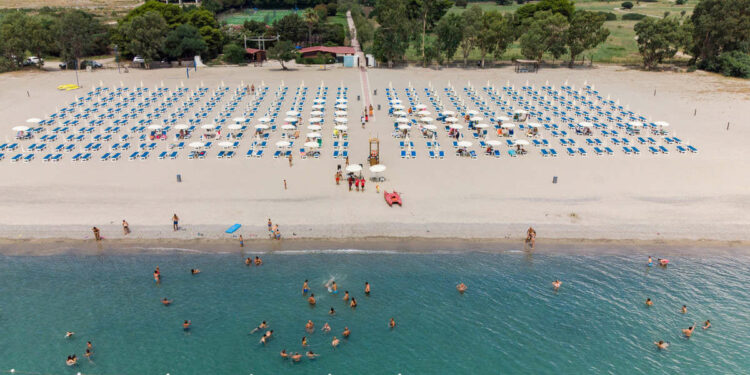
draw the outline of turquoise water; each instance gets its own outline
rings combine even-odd
[[[43,374],[224,374],[500,374],[581,374],[586,373],[641,374],[737,374],[750,372],[750,293],[750,258],[674,256],[668,269],[645,268],[643,255],[597,256],[511,253],[436,254],[360,253],[265,254],[263,267],[245,267],[239,254],[157,254],[153,255],[0,257],[0,370]],[[279,350],[304,352],[299,342],[304,335],[320,358],[293,364],[279,357]],[[355,311],[328,293],[322,284],[332,277],[360,302]],[[266,347],[258,343],[260,336],[247,333],[262,320],[268,320],[275,336]],[[698,328],[690,340],[681,338],[681,328],[710,319],[714,327],[706,331]],[[303,280],[308,278],[319,304],[312,309],[300,293]],[[339,335],[346,324],[353,334],[335,350],[330,347],[331,335]],[[82,357],[87,339],[94,343],[93,362]],[[74,352],[81,359],[76,369],[65,366],[65,358]],[[164,277],[160,286],[153,283],[152,272],[158,264]],[[667,351],[657,351],[652,342],[662,339],[672,343]],[[316,323],[316,332],[308,335],[303,328],[308,318]],[[459,296],[454,287],[461,280],[469,286],[468,292]],[[183,319],[191,319],[194,327],[186,334],[180,326]],[[550,284],[556,277],[564,281],[560,292],[554,292]],[[363,296],[364,281],[372,283],[372,296]],[[326,321],[334,328],[330,335],[319,330]],[[164,296],[174,300],[173,306],[163,307],[160,301]],[[398,326],[391,331],[386,324],[394,316]],[[204,272],[193,277],[188,269],[198,267]],[[643,303],[648,296],[656,303],[649,309]],[[70,340],[63,337],[68,329],[77,333]],[[337,309],[337,316],[328,316],[329,307]],[[684,303],[688,306],[688,314],[678,312]]]

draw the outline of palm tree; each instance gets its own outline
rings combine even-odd
[[[311,43],[311,33],[314,26],[319,22],[319,18],[317,13],[311,7],[305,10],[303,16],[304,20],[307,24],[308,28],[308,47]]]

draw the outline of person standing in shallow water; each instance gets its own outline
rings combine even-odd
[[[129,224],[126,220],[123,219],[122,224],[123,229],[123,233],[124,235],[128,235],[130,233]]]
[[[179,217],[174,213],[172,218],[173,224],[173,231],[178,231],[179,227]]]
[[[97,227],[93,227],[92,229],[94,236],[94,237],[96,241],[100,241],[101,240],[100,231]]]

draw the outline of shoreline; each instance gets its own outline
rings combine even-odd
[[[357,238],[297,238],[278,241],[267,239],[245,240],[245,247],[240,247],[237,239],[227,238],[177,239],[173,238],[153,239],[134,238],[130,239],[107,239],[97,242],[92,239],[50,238],[38,239],[16,239],[0,238],[0,256],[108,255],[209,254],[235,254],[242,256],[249,254],[290,254],[339,253],[354,254],[362,253],[379,254],[421,254],[432,255],[466,253],[510,253],[543,254],[580,255],[612,255],[635,254],[642,256],[656,254],[660,256],[675,255],[709,255],[713,256],[750,255],[750,241],[687,240],[683,239],[658,240],[591,239],[575,238],[537,238],[536,248],[532,249],[524,246],[523,238],[493,238],[475,239],[436,237],[361,237]]]

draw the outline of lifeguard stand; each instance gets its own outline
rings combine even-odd
[[[369,141],[369,154],[368,159],[369,163],[371,166],[379,164],[379,139],[377,138],[370,138]]]

